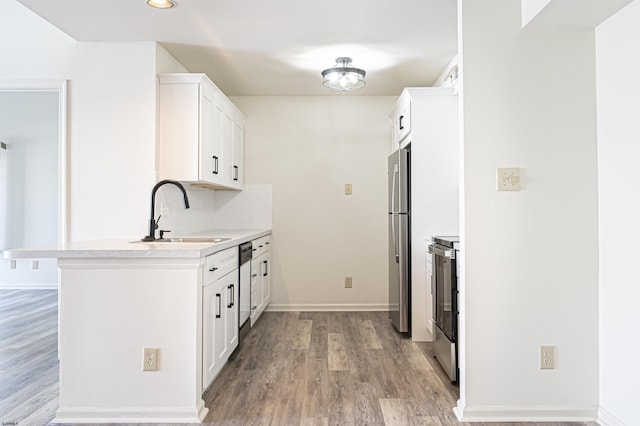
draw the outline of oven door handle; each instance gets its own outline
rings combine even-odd
[[[439,247],[434,245],[433,243],[429,243],[428,248],[428,253],[434,254],[438,256],[443,256],[451,259],[455,259],[455,250],[451,249],[443,249]]]

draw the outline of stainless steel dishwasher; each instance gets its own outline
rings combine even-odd
[[[239,245],[239,298],[240,302],[239,309],[239,316],[240,338],[249,331],[250,325],[249,319],[251,310],[251,290],[250,286],[251,282],[251,270],[252,248],[252,243],[250,242]]]
[[[229,357],[229,361],[236,359],[242,345],[244,338],[249,331],[251,326],[249,319],[251,310],[251,274],[252,244],[250,241],[239,245],[239,295],[238,297],[240,302],[238,311],[239,319],[239,338],[238,345]]]

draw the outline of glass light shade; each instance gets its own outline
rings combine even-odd
[[[171,8],[175,6],[174,2],[170,0],[147,0],[147,4],[152,7],[162,9],[166,9]]]
[[[351,66],[352,59],[348,57],[340,57],[336,59],[336,63],[333,68],[326,69],[321,73],[323,77],[323,85],[334,91],[350,91],[359,89],[365,86],[365,82],[364,78],[366,74],[364,70]]]

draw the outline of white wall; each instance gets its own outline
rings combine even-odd
[[[273,184],[273,249],[272,308],[285,309],[342,306],[355,308],[359,305],[385,310],[388,299],[387,273],[387,153],[390,135],[388,118],[396,97],[352,97],[347,95],[319,97],[234,97],[233,101],[247,117],[245,132],[245,182],[252,184]],[[353,289],[344,289],[344,279],[347,275],[353,277]],[[353,196],[344,196],[344,183],[353,184]]]
[[[128,238],[145,233],[149,212],[150,193],[155,180],[156,78],[156,44],[151,42],[127,43],[103,43],[83,42],[78,44],[75,55],[70,67],[70,107],[71,133],[70,137],[71,225],[71,240],[113,238]]]
[[[463,288],[466,312],[463,321],[465,345],[461,354],[467,372],[462,376],[461,395],[457,412],[464,420],[568,419],[595,418],[598,404],[598,268],[596,147],[595,56],[593,31],[521,30],[520,2],[509,0],[461,0],[462,103],[464,134],[464,191],[462,236],[465,247],[465,282]],[[496,171],[497,167],[521,167],[523,189],[519,192],[496,192]],[[556,351],[556,370],[539,370],[539,345],[553,345]]]
[[[66,78],[69,64],[74,52],[76,43],[73,39],[30,11],[15,0],[0,0],[0,79],[57,79]]]
[[[604,425],[640,425],[637,385],[640,380],[637,356],[640,352],[640,342],[637,329],[640,319],[637,302],[640,298],[640,288],[635,265],[640,254],[636,240],[640,232],[640,200],[636,185],[638,179],[635,174],[640,160],[640,124],[638,117],[640,101],[640,60],[638,49],[640,42],[640,2],[637,0],[597,28],[598,155],[599,182],[600,306],[600,423]]]

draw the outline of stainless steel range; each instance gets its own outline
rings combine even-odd
[[[428,244],[428,252],[432,257],[432,291],[434,302],[435,340],[433,346],[435,356],[453,383],[457,383],[458,379],[457,344],[458,334],[458,297],[457,274],[457,257],[459,246],[459,236],[445,236],[443,237],[434,237]]]

